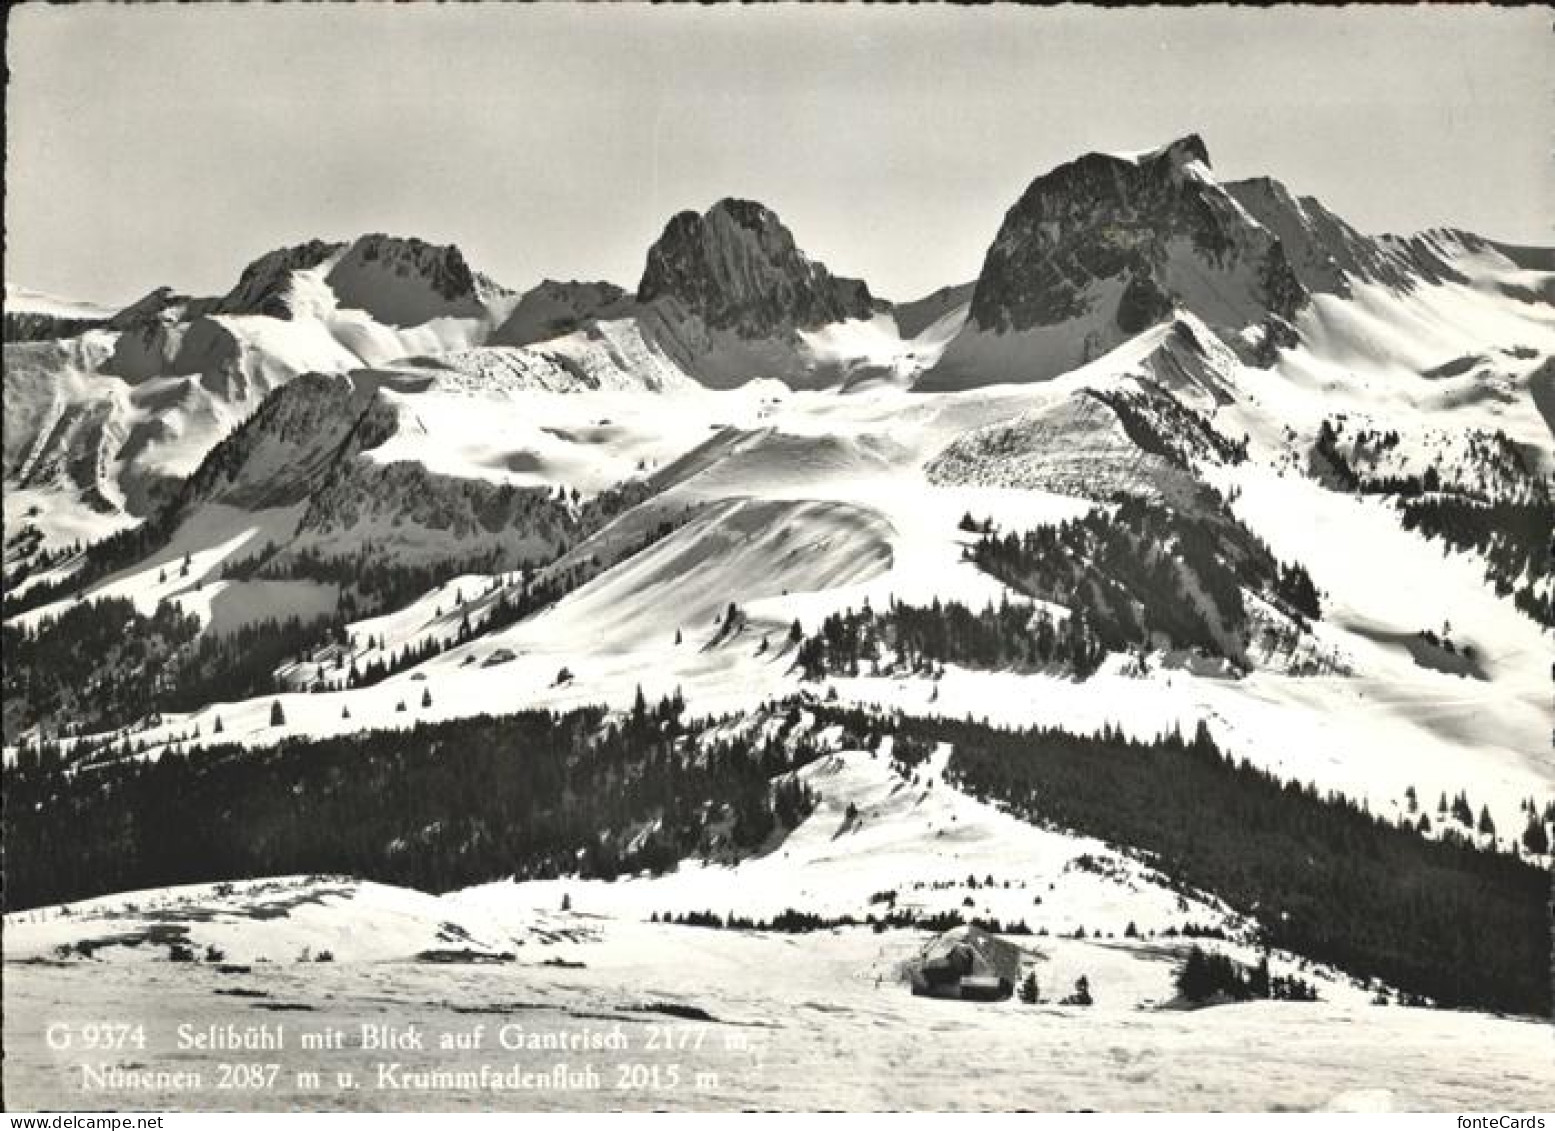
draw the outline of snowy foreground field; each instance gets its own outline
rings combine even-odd
[[[1185,942],[1018,938],[1045,987],[1087,973],[1097,999],[1092,1007],[939,1001],[911,996],[901,970],[930,937],[925,932],[848,928],[793,935],[646,924],[593,914],[583,893],[572,912],[525,912],[521,925],[500,923],[479,891],[440,899],[376,885],[297,880],[242,885],[223,902],[204,888],[161,893],[162,908],[115,896],[71,916],[18,915],[9,923],[4,997],[7,1095],[13,1109],[524,1109],[1547,1110],[1555,1103],[1549,1028],[1539,1021],[1368,1004],[1366,994],[1322,978],[1320,1003],[1265,1002],[1188,1010],[1174,1007],[1171,974]],[[58,940],[146,934],[139,946],[107,946],[92,960],[52,958]],[[281,1049],[211,1049],[212,1037],[264,1026]],[[227,944],[226,961],[169,962],[160,939],[186,937],[204,959],[206,946]],[[420,1036],[420,1050],[373,1047],[381,1029]],[[304,1048],[332,1030],[341,1034],[338,1047]],[[486,1086],[439,1074],[483,1072]],[[477,962],[499,944],[511,958]]]

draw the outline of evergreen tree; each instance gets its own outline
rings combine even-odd
[[[1477,830],[1480,834],[1494,837],[1496,831],[1494,823],[1488,810],[1488,806],[1482,805],[1478,823]]]
[[[1529,853],[1542,855],[1548,853],[1550,848],[1550,843],[1547,831],[1543,823],[1537,815],[1530,813],[1527,826],[1522,836],[1522,842],[1525,848]]]
[[[280,700],[273,700],[272,707],[270,713],[270,726],[276,726],[284,725],[286,721],[284,712]]]
[[[1029,1005],[1037,1004],[1039,1000],[1039,985],[1034,971],[1028,973],[1019,988],[1019,997],[1022,1002]]]
[[[1258,962],[1249,974],[1248,985],[1249,991],[1254,998],[1265,999],[1271,996],[1271,983],[1269,963],[1267,955],[1261,955]]]
[[[430,694],[430,688],[424,689],[421,704],[422,708],[428,708],[432,706],[432,698]]]
[[[1064,1000],[1066,1004],[1085,1006],[1090,1006],[1094,1004],[1090,989],[1090,984],[1087,976],[1082,974],[1075,983],[1074,993]]]

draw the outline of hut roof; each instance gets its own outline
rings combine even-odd
[[[958,982],[962,978],[975,979],[991,978],[1003,980],[1013,987],[1020,979],[1023,955],[1020,948],[975,926],[965,925],[945,932],[930,942],[921,953],[914,965],[914,979],[930,985]]]

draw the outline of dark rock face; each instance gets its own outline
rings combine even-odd
[[[473,270],[458,247],[433,245],[414,237],[395,237],[382,234],[371,234],[358,239],[331,273],[330,282],[359,265],[375,264],[396,275],[417,276],[425,280],[438,296],[451,302],[467,298],[481,299],[508,292],[486,276]]]
[[[999,332],[1054,325],[1091,313],[1097,300],[1094,284],[1115,279],[1125,288],[1112,319],[1128,333],[1165,318],[1174,302],[1184,301],[1178,283],[1188,275],[1248,276],[1262,283],[1263,295],[1235,296],[1227,308],[1240,302],[1244,309],[1262,299],[1274,313],[1287,318],[1305,298],[1304,288],[1278,253],[1274,236],[1254,222],[1210,176],[1208,152],[1198,136],[1190,136],[1151,153],[1132,158],[1091,153],[1038,178],[1009,212],[988,254],[972,300],[970,318],[977,328]],[[1207,311],[1211,322],[1229,321],[1224,310]]]
[[[107,319],[69,318],[47,313],[32,311],[7,311],[3,314],[3,338],[5,342],[36,342],[75,337],[89,330],[104,327],[107,323]]]
[[[115,314],[107,324],[109,329],[122,331],[151,329],[175,325],[213,311],[219,300],[206,298],[197,298],[174,291],[171,287],[162,286]]]
[[[976,284],[975,280],[964,284],[942,287],[930,294],[918,299],[906,302],[893,302],[892,310],[900,332],[904,338],[915,338],[940,319],[955,309],[969,303]]]
[[[1309,292],[1351,297],[1353,281],[1378,283],[1405,292],[1419,285],[1466,281],[1450,263],[1452,250],[1476,250],[1484,244],[1479,238],[1462,232],[1427,233],[1406,238],[1365,236],[1312,197],[1296,197],[1278,181],[1263,177],[1225,184],[1225,190],[1264,227],[1279,239],[1294,275]]]
[[[564,282],[546,279],[533,289],[524,293],[505,322],[495,330],[488,341],[490,345],[522,346],[549,340],[581,328],[596,318],[616,316],[626,313],[631,299],[623,289],[607,282]]]
[[[576,535],[578,524],[567,504],[544,488],[524,488],[440,475],[413,461],[380,464],[362,456],[387,441],[401,424],[398,409],[368,382],[312,373],[301,375],[269,394],[252,416],[214,447],[164,510],[159,521],[168,528],[201,503],[212,502],[252,509],[306,503],[295,533],[315,552],[332,558],[331,538],[373,523],[381,529],[371,540],[374,554],[389,558],[408,545],[417,553],[459,561],[474,553],[504,552],[508,566],[554,549]],[[448,544],[429,549],[429,532],[446,536]],[[354,542],[350,554],[365,553],[368,547]]]
[[[846,319],[871,317],[876,303],[863,281],[833,277],[824,265],[807,258],[775,214],[758,203],[727,198],[702,215],[687,211],[673,217],[649,253],[637,296],[644,303],[663,298],[676,299],[713,329],[733,330],[746,337],[763,337],[785,328],[807,329]]]
[[[1116,314],[1117,327],[1128,334],[1138,333],[1161,320],[1171,313],[1173,306],[1171,298],[1147,272],[1133,275],[1120,300]]]
[[[177,501],[180,509],[211,501],[252,508],[287,505],[306,499],[317,482],[343,457],[377,446],[393,432],[392,414],[385,419],[387,406],[365,396],[346,379],[306,373],[269,394],[252,416],[221,441],[206,456]]]

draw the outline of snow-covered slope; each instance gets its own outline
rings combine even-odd
[[[796,617],[808,628],[843,607],[956,598],[979,608],[1005,589],[962,558],[964,513],[1014,531],[1073,517],[1119,492],[1187,504],[1213,486],[1282,560],[1307,563],[1324,596],[1314,647],[1340,675],[1284,675],[1282,664],[1240,681],[1163,666],[1142,677],[1107,668],[1089,680],[952,671],[942,685],[901,677],[837,681],[844,694],[918,710],[989,711],[1002,720],[1091,728],[1115,722],[1142,736],[1205,718],[1238,756],[1394,806],[1406,787],[1454,793],[1473,779],[1507,829],[1521,800],[1555,787],[1551,764],[1537,753],[1551,717],[1543,695],[1545,634],[1486,583],[1473,559],[1403,531],[1385,501],[1351,502],[1311,475],[1311,445],[1325,417],[1364,404],[1419,445],[1443,422],[1439,379],[1412,375],[1379,397],[1364,386],[1312,381],[1334,364],[1307,347],[1289,352],[1274,371],[1246,367],[1196,320],[1184,315],[1058,381],[938,396],[887,388],[849,396],[781,391],[514,393],[432,383],[372,394],[393,424],[384,440],[351,461],[358,468],[421,468],[444,481],[599,491],[628,478],[649,477],[651,497],[569,552],[576,563],[598,554],[606,568],[546,612],[442,654],[419,669],[434,693],[433,719],[504,707],[629,701],[639,683],[656,695],[681,685],[693,704],[711,711],[748,706],[797,683],[784,634]],[[269,698],[220,707],[228,738],[265,743],[284,734],[403,723],[408,672],[366,689],[286,698],[286,727],[268,726]],[[1488,679],[1471,681],[1418,665],[1402,642],[1446,618],[1484,654]],[[415,510],[403,491],[388,512],[371,503],[346,544],[365,538],[411,547]],[[1529,437],[1543,423],[1524,392],[1522,400],[1458,406],[1455,418]],[[389,649],[456,635],[454,601],[440,597],[441,617],[419,617],[389,638]],[[1382,598],[1388,574],[1355,567],[1354,562],[1404,563],[1423,588],[1398,603]],[[211,727],[211,710],[148,730],[147,741]],[[684,525],[640,554],[617,558],[665,520]],[[738,635],[723,635],[713,618],[734,601],[748,618]],[[1538,361],[1506,359],[1514,389]],[[1375,752],[1401,749],[1431,752],[1406,762]],[[1342,539],[1321,533],[1342,519]],[[486,667],[498,652],[515,659]]]

